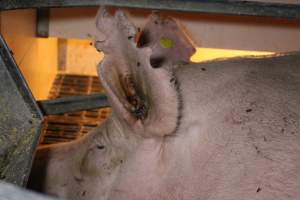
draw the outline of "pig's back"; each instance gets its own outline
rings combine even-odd
[[[177,74],[182,101],[182,116],[176,139],[170,142],[169,157],[175,157],[170,160],[173,167],[168,176],[173,178],[168,181],[175,183],[174,177],[182,177],[177,184],[181,189],[177,196],[183,195],[181,199],[274,199],[298,199],[300,194],[300,82],[300,53],[263,59],[245,58],[239,58],[231,60],[189,65],[178,68]]]
[[[265,60],[249,59],[238,59],[199,64],[188,65],[177,68],[176,75],[181,101],[179,122],[177,131],[171,136],[167,136],[162,139],[150,138],[143,140],[134,153],[124,162],[117,180],[110,194],[109,200],[129,199],[136,200],[140,199],[151,200],[233,200],[237,199],[250,200],[256,199],[263,200],[283,199],[296,200],[300,195],[300,146],[299,123],[299,96],[300,92],[299,69],[300,59],[291,57],[271,58]],[[291,59],[293,64],[286,65]]]

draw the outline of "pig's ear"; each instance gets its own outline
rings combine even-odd
[[[148,21],[139,36],[138,41],[138,47],[149,47],[154,51],[152,56],[157,58],[162,57],[167,58],[163,61],[170,63],[173,67],[178,63],[186,63],[190,62],[190,57],[196,52],[195,46],[193,42],[190,38],[182,25],[178,21],[173,18],[165,16],[155,11],[150,17]]]
[[[106,36],[106,40],[102,41],[96,41],[96,48],[103,51],[105,55],[103,60],[98,67],[98,73],[101,81],[107,93],[110,102],[113,108],[114,112],[121,122],[125,122],[134,132],[147,137],[169,135],[175,132],[178,125],[181,106],[178,93],[179,87],[175,77],[168,67],[153,65],[156,61],[152,59],[152,48],[138,48],[135,41],[136,33],[136,29],[133,24],[128,21],[128,19],[123,12],[117,11],[114,16],[110,16],[102,11],[98,15],[97,22],[97,26],[100,31],[103,31]]]

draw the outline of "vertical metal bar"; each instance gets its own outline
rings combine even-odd
[[[37,22],[36,33],[38,37],[45,37],[45,38],[49,37],[49,8],[40,8],[38,9],[37,10]]]

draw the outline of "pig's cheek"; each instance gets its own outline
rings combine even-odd
[[[105,170],[109,164],[110,163],[109,154],[110,154],[108,149],[104,148],[103,149],[93,148],[94,149],[89,149],[83,159],[81,170],[84,174],[99,175],[105,172]]]

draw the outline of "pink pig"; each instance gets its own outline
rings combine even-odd
[[[195,64],[186,64],[195,50],[190,40],[174,19],[154,14],[141,33],[137,29],[128,19],[122,11],[117,11],[113,17],[103,9],[97,15],[97,27],[105,36],[105,40],[96,42],[96,48],[104,52],[105,57],[98,67],[99,76],[114,112],[104,123],[82,139],[70,143],[41,148],[38,151],[30,183],[32,187],[61,198],[73,200],[240,200],[296,200],[300,198],[300,53],[254,58],[239,58]]]

